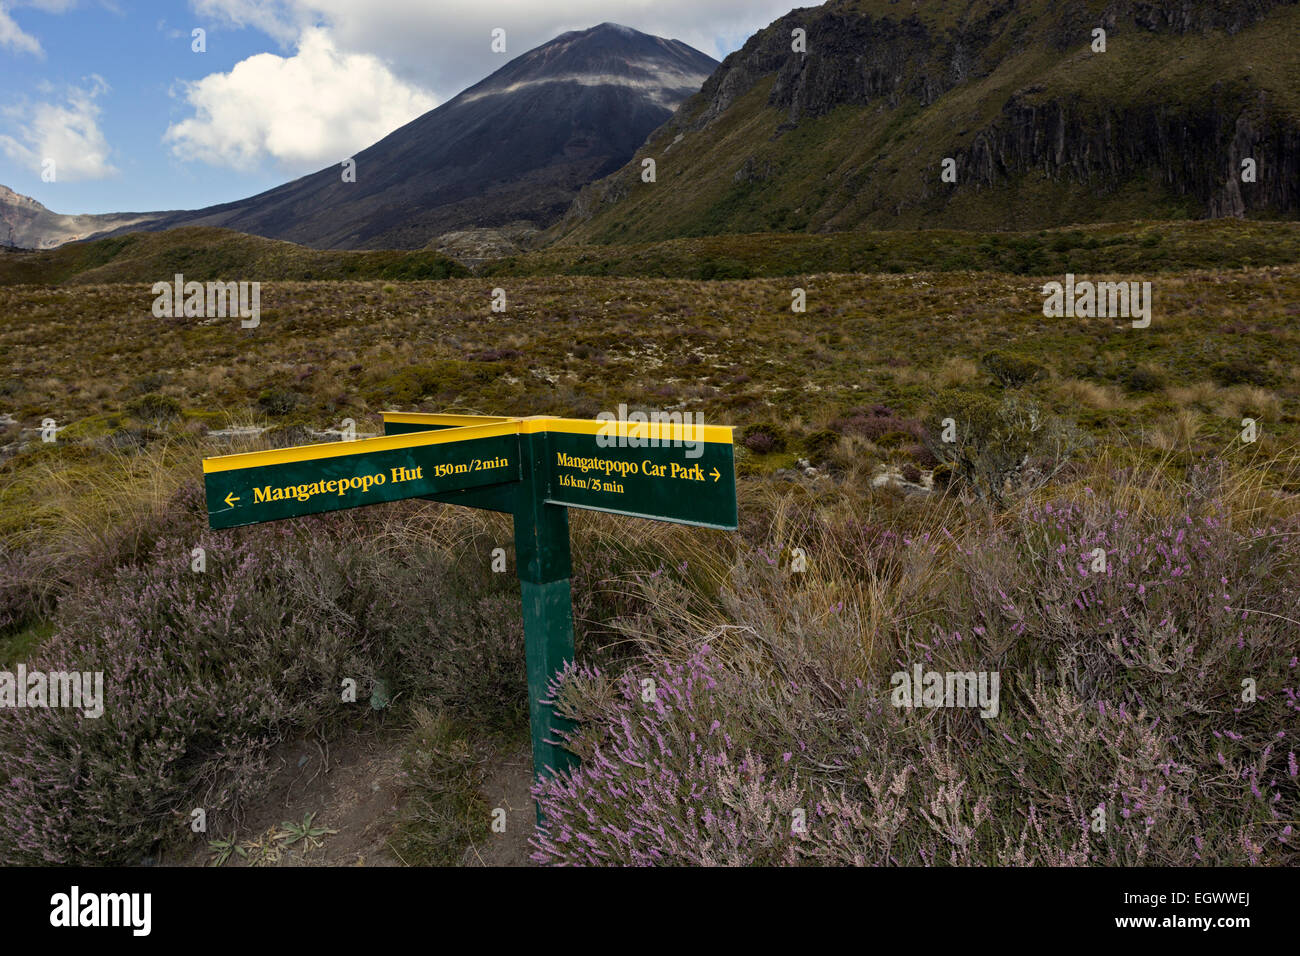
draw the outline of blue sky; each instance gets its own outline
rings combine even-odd
[[[62,214],[195,208],[249,196],[349,156],[499,68],[510,59],[562,32],[611,21],[682,40],[719,59],[740,46],[749,35],[792,8],[787,0],[369,0],[0,0],[0,182]],[[495,26],[506,30],[507,54],[492,53],[489,38]],[[204,29],[205,51],[192,50],[194,28]],[[41,178],[49,160],[54,160],[54,182]]]

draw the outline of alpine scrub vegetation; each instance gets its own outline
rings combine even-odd
[[[0,724],[0,861],[131,864],[196,848],[188,814],[206,807],[211,837],[235,839],[280,744],[380,725],[407,735],[411,797],[394,845],[411,862],[451,862],[482,830],[482,754],[522,741],[527,721],[519,594],[512,575],[487,570],[512,537],[501,516],[413,501],[229,532],[208,532],[195,480],[203,456],[333,439],[345,419],[374,434],[380,408],[593,417],[602,410],[679,408],[736,426],[740,530],[733,535],[576,511],[571,517],[577,663],[554,688],[583,766],[537,791],[545,816],[533,848],[540,863],[1202,864],[1294,865],[1297,780],[1299,381],[1293,364],[1300,283],[1292,224],[1161,223],[965,239],[949,262],[928,233],[799,236],[784,262],[754,237],[675,241],[599,257],[590,247],[551,247],[563,267],[611,275],[454,276],[427,281],[267,281],[257,330],[151,316],[152,265],[123,284],[95,284],[85,261],[30,285],[0,285],[0,651],[5,667],[104,670],[109,707],[98,721],[65,711],[13,710]],[[1159,312],[1145,331],[1091,318],[1043,317],[1042,280],[1110,261],[1132,269],[1150,255]],[[896,703],[896,675],[922,672],[999,677],[997,711]],[[767,279],[690,279],[692,242]],[[790,312],[793,285],[807,290],[807,313]],[[508,311],[488,311],[496,286],[508,288]],[[356,680],[359,704],[340,701],[343,680]],[[836,273],[810,266],[829,250]],[[543,268],[522,255],[509,268]]]
[[[1293,826],[1300,800],[1295,730],[1300,716],[1300,648],[1294,611],[1300,598],[1300,527],[1294,515],[1277,523],[1256,523],[1220,489],[1169,513],[1128,512],[1113,498],[1092,491],[1024,506],[1002,521],[893,539],[838,574],[876,576],[887,559],[892,588],[910,596],[871,647],[853,647],[854,626],[867,611],[850,597],[803,621],[799,636],[763,627],[754,611],[705,631],[673,624],[674,604],[654,603],[659,647],[624,668],[572,667],[552,688],[557,705],[577,725],[567,742],[583,761],[580,769],[536,787],[543,814],[533,858],[540,863],[592,865],[1294,865],[1299,857]],[[908,671],[915,662],[937,671],[1001,673],[1001,700],[995,719],[961,711],[900,708],[891,693],[889,672]],[[773,603],[745,568],[760,555],[739,556],[726,607],[751,608]],[[813,592],[821,582],[778,573],[768,586]],[[664,633],[680,638],[664,651]]]

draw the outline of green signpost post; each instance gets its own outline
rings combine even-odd
[[[513,516],[517,572],[521,588],[534,767],[537,777],[573,766],[574,759],[555,740],[563,722],[543,700],[549,680],[574,656],[567,508],[574,507],[728,530],[738,527],[732,434],[730,427],[641,422],[396,413],[384,413],[385,436],[210,458],[203,461],[207,507],[212,529],[228,528],[414,497],[508,513]]]

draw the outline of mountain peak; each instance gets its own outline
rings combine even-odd
[[[511,92],[542,82],[564,82],[582,85],[617,85],[636,89],[644,98],[670,111],[699,89],[718,64],[715,60],[679,41],[656,37],[616,23],[606,22],[581,31],[570,31],[521,55],[452,101],[472,102],[488,95]]]
[[[557,37],[554,42],[572,37],[597,35],[603,33],[614,33],[626,36],[648,37],[649,35],[630,27],[612,22],[606,21],[584,30],[570,31]]]
[[[190,225],[216,226],[323,248],[418,248],[437,241],[440,236],[475,229],[537,230],[558,221],[582,186],[622,166],[683,100],[697,92],[718,64],[712,58],[679,41],[652,36],[616,23],[603,23],[585,30],[569,32],[515,57],[490,76],[356,154],[357,181],[344,184],[335,166],[241,201],[160,218],[149,224],[151,229]]]

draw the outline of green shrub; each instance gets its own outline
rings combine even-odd
[[[143,395],[149,393],[156,392],[166,384],[167,380],[166,374],[158,372],[147,374],[136,379],[132,382],[130,387],[135,393]]]
[[[979,499],[1000,506],[1009,493],[1018,493],[1038,488],[1054,477],[1089,440],[1072,424],[1044,413],[1036,403],[1010,394],[999,403],[982,396],[956,390],[946,390],[935,399],[927,446],[939,462],[951,465],[957,478]]]
[[[804,445],[808,459],[814,463],[826,460],[836,447],[841,436],[832,429],[821,429],[809,435],[804,441]]]
[[[1163,376],[1159,371],[1142,366],[1138,366],[1129,371],[1124,377],[1123,384],[1131,391],[1142,393],[1147,393],[1159,391],[1164,387],[1165,381]]]
[[[397,371],[370,388],[368,398],[377,405],[413,405],[426,398],[439,398],[451,402],[467,389],[488,384],[499,376],[500,372],[484,362],[452,360],[448,359],[421,366],[410,366]]]
[[[1220,385],[1227,386],[1242,384],[1249,384],[1264,387],[1270,383],[1271,378],[1267,370],[1257,362],[1241,358],[1237,358],[1213,363],[1210,367],[1210,372],[1214,380]]]
[[[1022,356],[996,351],[990,351],[981,358],[981,365],[998,383],[1007,388],[1015,388],[1042,378],[1045,374],[1045,367],[1034,361]]]
[[[297,408],[301,400],[301,396],[293,390],[279,386],[271,386],[261,392],[258,397],[258,406],[264,413],[274,416],[282,416],[290,413]]]
[[[134,418],[143,423],[157,427],[161,427],[181,417],[182,407],[179,401],[171,397],[153,393],[141,396],[127,403],[125,411]]]
[[[752,276],[753,270],[743,262],[733,259],[710,259],[702,261],[697,269],[696,277],[703,280],[729,280],[746,279]]]
[[[264,439],[274,448],[285,448],[300,445],[316,443],[323,440],[313,436],[309,424],[302,421],[292,421],[281,423],[267,429],[263,434]]]

